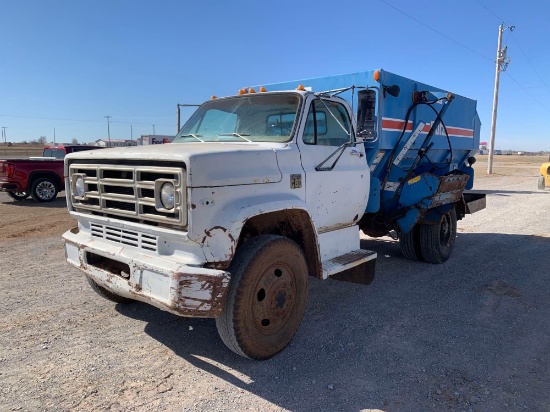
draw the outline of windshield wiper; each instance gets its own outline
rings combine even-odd
[[[240,138],[248,142],[252,142],[252,140],[248,139],[245,137],[243,136],[250,136],[250,134],[241,134],[233,132],[234,133],[219,133],[218,136],[235,136]]]
[[[201,142],[206,142],[198,137],[199,136],[203,137],[201,135],[189,134],[184,134],[186,135],[181,135],[177,137],[192,137],[200,141]]]

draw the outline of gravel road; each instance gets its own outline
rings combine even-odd
[[[371,286],[310,279],[308,307],[301,327],[289,348],[266,362],[245,360],[227,350],[218,337],[213,320],[181,318],[137,302],[125,306],[111,303],[94,294],[80,273],[65,263],[60,234],[74,225],[67,213],[63,196],[47,206],[30,201],[15,202],[0,192],[0,410],[44,411],[90,410],[281,411],[348,411],[371,410],[396,411],[489,411],[550,410],[550,191],[536,191],[537,169],[545,159],[498,156],[494,175],[486,176],[483,156],[477,163],[476,189],[488,192],[486,209],[459,222],[459,231],[453,257],[441,266],[402,259],[398,243],[390,238],[362,239],[362,247],[378,252],[377,275]]]

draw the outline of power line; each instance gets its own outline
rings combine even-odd
[[[36,120],[44,120],[61,121],[78,122],[99,123],[103,123],[103,120],[81,119],[54,118],[44,117],[23,116],[19,115],[8,115],[0,114],[0,117],[12,118],[16,118]],[[148,126],[150,125],[150,123],[128,122],[116,120],[112,120],[111,123],[130,124]],[[171,125],[163,124],[157,124],[158,126],[167,127],[171,127]],[[154,116],[150,116],[150,118],[158,118],[160,117]],[[168,118],[168,116],[159,116],[163,118]],[[129,116],[124,117],[125,118],[133,118]],[[140,117],[147,117],[145,116],[137,116]]]
[[[537,99],[528,91],[526,87],[522,86],[518,81],[507,72],[505,72],[508,77],[517,85],[527,94],[536,102],[543,108],[547,111],[550,111],[544,104]]]
[[[544,86],[550,90],[550,87],[546,83],[529,58],[523,49],[520,45],[516,37],[514,35],[513,38],[521,52],[524,56],[529,64],[540,80]]]
[[[476,51],[443,33],[412,16],[393,5],[384,0],[378,0],[381,2],[392,8],[402,14],[431,30],[459,45],[464,48],[493,63],[496,61]],[[522,85],[514,78],[510,74],[506,72],[507,75],[527,94],[536,102],[548,112],[548,108],[545,106],[537,99]],[[475,0],[489,12],[500,20],[503,21],[497,15],[490,10],[482,3],[478,0]],[[542,78],[537,71],[537,74],[544,84],[548,87]],[[525,53],[523,52],[526,57]]]
[[[484,8],[491,14],[497,18],[500,22],[505,21],[502,18],[497,15],[480,1],[478,0],[475,1],[482,6]]]
[[[381,2],[392,8],[397,11],[413,20],[427,28],[446,38],[451,41],[470,51],[487,60],[494,64],[495,60],[484,55],[465,45],[432,27],[428,25],[414,17],[401,10],[395,6],[389,3],[384,0],[378,0]]]
[[[0,117],[17,118],[27,119],[38,120],[48,120],[63,121],[84,122],[101,122],[98,120],[75,119],[57,118],[35,117],[30,116],[12,115],[8,115],[0,114]]]

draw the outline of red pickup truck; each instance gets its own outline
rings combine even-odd
[[[48,202],[54,200],[57,196],[58,192],[64,190],[64,158],[66,154],[88,150],[100,149],[102,147],[70,145],[72,146],[46,147],[45,146],[42,157],[34,157],[22,159],[8,159],[0,160],[0,191],[4,191],[11,197],[16,200],[23,200],[31,196],[35,200],[41,202]]]

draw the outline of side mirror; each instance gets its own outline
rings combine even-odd
[[[366,90],[362,90],[358,92],[357,126],[356,142],[362,141],[373,140],[375,139],[375,120],[376,122],[375,114],[376,92],[370,88]]]

